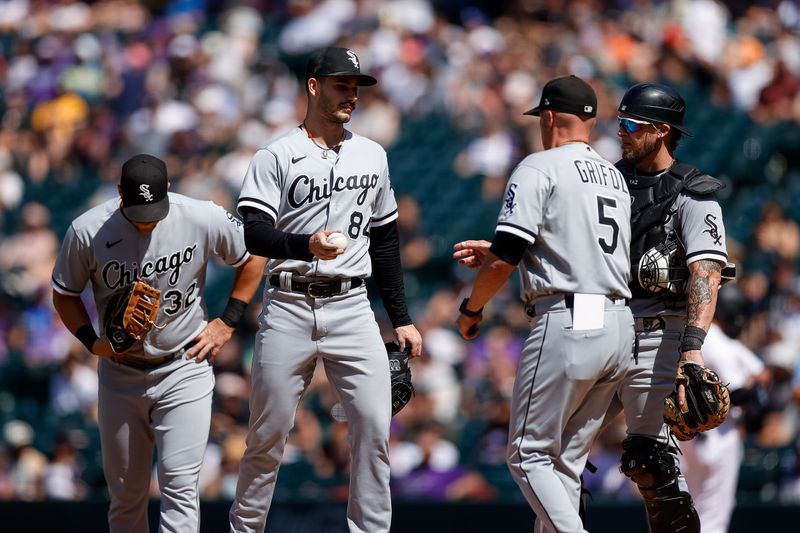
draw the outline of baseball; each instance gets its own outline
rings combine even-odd
[[[349,242],[346,236],[339,232],[334,232],[327,236],[327,242],[336,246],[341,249],[346,249]]]

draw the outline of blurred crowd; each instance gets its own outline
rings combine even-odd
[[[535,120],[521,115],[535,103],[545,81],[572,72],[590,81],[598,92],[600,110],[593,143],[606,158],[618,160],[616,109],[621,94],[632,83],[658,79],[690,93],[702,88],[707,105],[749,114],[751,121],[766,126],[800,122],[800,3],[796,1],[519,0],[508,2],[441,0],[179,0],[151,2],[128,0],[0,0],[0,499],[87,499],[105,495],[98,451],[96,359],[61,325],[51,305],[50,277],[59,242],[70,220],[87,208],[116,194],[121,161],[142,151],[166,160],[175,192],[214,201],[232,211],[251,155],[270,139],[298,125],[304,113],[302,71],[310,50],[333,43],[353,48],[380,84],[362,91],[350,129],[377,140],[390,152],[407,121],[435,116],[469,138],[453,160],[451,175],[392,175],[395,181],[451,179],[454,188],[469,176],[481,179],[479,203],[497,201],[512,168],[527,153],[542,149]],[[464,343],[454,328],[457,305],[471,273],[449,263],[413,194],[399,197],[402,258],[410,278],[435,262],[440,282],[411,301],[412,315],[424,339],[424,354],[412,367],[417,396],[392,422],[393,491],[397,498],[483,501],[520,500],[504,464],[511,389],[528,321],[512,282],[492,301],[480,339]],[[747,299],[739,339],[763,360],[769,372],[754,401],[741,407],[740,428],[746,446],[739,493],[761,501],[800,501],[800,276],[800,228],[778,201],[765,204],[751,221],[744,237],[727,245],[740,270],[736,288]],[[319,372],[300,406],[281,469],[276,497],[346,501],[348,467],[347,424],[331,416],[337,399]],[[232,499],[246,432],[249,367],[260,302],[254,301],[245,322],[215,361],[216,390],[210,442],[201,476],[202,496],[208,499]],[[620,420],[604,431],[591,456],[600,469],[586,478],[596,496],[638,497],[617,467],[625,428]],[[209,287],[229,282],[220,268],[209,269]],[[489,237],[494,228],[488,227],[460,238]],[[779,172],[798,171],[790,160]],[[209,297],[209,309],[219,311],[220,303]],[[376,305],[387,335],[392,330]]]

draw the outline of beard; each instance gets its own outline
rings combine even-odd
[[[325,117],[330,121],[335,123],[344,124],[350,121],[352,113],[355,110],[356,104],[347,102],[351,106],[351,111],[344,110],[340,107],[346,103],[339,101],[334,101],[331,99],[324,96],[320,99],[320,107]]]
[[[658,140],[648,137],[644,137],[638,145],[630,145],[622,147],[622,156],[623,160],[629,163],[635,163],[641,160],[646,156],[657,150]]]

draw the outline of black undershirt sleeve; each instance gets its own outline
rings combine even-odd
[[[530,243],[526,240],[513,234],[507,232],[497,231],[495,237],[490,248],[490,252],[500,259],[512,265],[517,265],[521,260],[526,250]]]
[[[308,247],[311,234],[296,234],[284,232],[275,228],[275,222],[270,215],[262,211],[248,207],[243,207],[241,211],[244,217],[244,237],[247,250],[252,254],[273,259],[294,259],[306,261],[312,261],[314,256],[310,252]]]
[[[385,309],[394,328],[411,324],[412,322],[409,315],[405,298],[404,283],[400,257],[399,236],[396,220],[392,222],[375,228],[370,229],[370,256],[372,264],[373,276],[377,286]]]

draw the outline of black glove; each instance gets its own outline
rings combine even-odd
[[[388,355],[390,371],[392,414],[393,416],[403,409],[410,400],[414,394],[414,389],[411,379],[411,371],[409,365],[409,359],[410,347],[407,343],[405,350],[401,350],[395,341],[385,344]]]
[[[675,389],[664,401],[664,419],[678,440],[684,441],[692,439],[696,434],[718,427],[727,417],[730,406],[730,395],[728,387],[722,383],[714,372],[696,363],[685,361],[679,363],[678,370],[675,380]],[[686,393],[686,406],[680,406],[678,400],[677,389],[679,383],[684,384]]]

